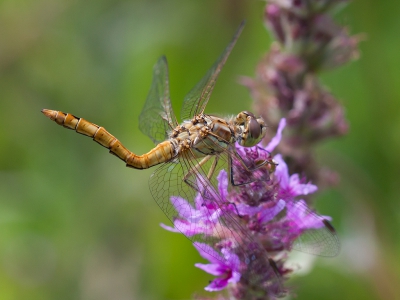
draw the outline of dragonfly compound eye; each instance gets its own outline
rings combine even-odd
[[[258,139],[261,133],[261,127],[260,125],[255,118],[250,117],[249,124],[249,135],[255,139]]]
[[[261,118],[256,119],[254,116],[247,116],[246,121],[244,124],[244,129],[242,137],[239,143],[243,146],[247,147],[251,147],[259,143],[265,135],[266,131],[266,126],[263,119]]]

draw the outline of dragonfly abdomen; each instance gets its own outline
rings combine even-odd
[[[88,121],[82,118],[77,117],[71,114],[59,111],[43,109],[42,113],[58,124],[68,129],[75,130],[76,132],[92,138],[96,142],[108,149],[110,153],[116,156],[125,162],[127,167],[138,169],[146,169],[158,164],[168,161],[174,157],[174,151],[170,141],[165,141],[159,144],[147,153],[142,155],[136,155],[125,147],[119,140],[109,133],[106,129]]]
[[[136,155],[131,152],[131,154],[126,161],[126,166],[131,167],[137,169],[144,169],[166,162],[170,160],[175,156],[175,152],[170,141],[165,141],[160,143],[154,148],[147,153],[140,156]]]

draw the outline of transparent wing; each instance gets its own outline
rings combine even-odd
[[[332,257],[338,255],[340,250],[340,243],[336,233],[333,227],[328,220],[308,208],[304,201],[297,201],[291,204],[293,208],[289,214],[288,212],[288,217],[292,222],[296,223],[295,226],[299,228],[306,228],[320,223],[321,227],[316,229],[312,228],[305,229],[299,237],[293,242],[292,248],[299,251],[320,256]],[[303,218],[297,218],[301,214]]]
[[[284,205],[281,203],[281,210],[279,214],[272,208],[266,209],[267,214],[263,214],[263,218],[270,220],[264,227],[264,231],[269,234],[261,236],[265,244],[268,251],[280,251],[284,249],[292,249],[306,253],[319,256],[332,257],[338,255],[340,248],[340,243],[336,233],[333,227],[325,217],[319,215],[307,206],[305,200],[286,200]],[[278,204],[271,203],[274,207],[278,207]]]
[[[153,79],[151,87],[143,109],[139,117],[139,127],[142,132],[148,136],[157,144],[167,139],[167,131],[174,128],[178,125],[171,106],[169,91],[169,86],[168,67],[166,58],[162,55],[159,59],[153,69]]]
[[[203,113],[214,87],[219,74],[221,70],[233,48],[237,40],[243,29],[245,22],[243,21],[236,32],[232,40],[221,55],[213,65],[207,72],[205,76],[197,84],[186,96],[183,103],[181,111],[181,119],[184,120],[191,119],[195,115]]]
[[[260,289],[266,290],[276,295],[282,294],[283,290],[277,269],[272,260],[269,259],[268,254],[261,244],[254,239],[248,229],[241,225],[241,221],[235,206],[225,198],[227,191],[221,178],[217,178],[220,170],[226,167],[227,161],[226,153],[213,157],[204,163],[200,163],[200,159],[195,159],[189,150],[180,157],[158,168],[150,179],[150,190],[157,203],[174,225],[175,229],[179,231],[209,255],[224,263],[226,258],[221,254],[210,250],[210,245],[214,250],[230,244],[240,259],[241,282],[246,282],[246,286],[254,286],[254,290],[242,291],[246,293],[256,293],[255,290]],[[208,178],[209,172],[215,165],[214,158],[219,160],[213,175]],[[187,176],[188,172],[192,175]]]

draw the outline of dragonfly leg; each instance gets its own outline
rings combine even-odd
[[[241,156],[235,151],[234,152],[235,158],[239,159],[238,160],[245,169],[247,171],[254,171],[264,166],[268,163],[272,163],[273,162],[267,159],[266,159],[261,163],[257,163],[255,167],[251,167],[247,166],[245,162]]]
[[[235,174],[242,171],[251,173],[259,169],[267,164],[270,164],[274,166],[276,165],[273,161],[269,159],[265,159],[262,163],[256,164],[256,166],[252,168],[246,165],[246,163],[243,159],[236,151],[232,151],[234,156],[240,163],[240,165],[245,169],[243,170],[237,170],[237,166],[235,169],[233,163],[233,158],[229,156],[228,163],[228,175],[232,186],[241,186],[255,181],[256,179],[243,182],[239,183],[235,182],[234,177]],[[267,167],[268,172],[270,171],[274,172],[272,171],[276,168],[271,168]]]
[[[233,158],[229,157],[228,164],[228,174],[230,181],[231,185],[234,186],[241,186],[247,184],[248,184],[248,182],[242,183],[235,183],[233,175],[234,174],[233,167],[232,159]],[[246,170],[249,170],[246,168],[245,166]]]
[[[210,181],[216,169],[217,163],[218,165],[219,156],[214,156],[214,160],[211,166],[207,175],[207,177]]]
[[[211,179],[215,172],[219,159],[219,155],[207,155],[195,165],[184,175],[182,180],[193,189],[202,194],[202,197],[214,200],[218,197],[215,194],[215,190],[212,188],[208,188],[211,183]],[[201,176],[196,176],[195,173],[205,165],[210,159],[214,159],[211,165],[207,175],[206,174],[207,179]],[[195,179],[190,180],[188,179],[192,177]],[[203,186],[202,189],[199,185]]]
[[[244,217],[240,214],[236,205],[236,203],[232,202],[228,202],[228,204],[232,205],[234,207],[238,217],[241,218],[242,218]]]
[[[195,172],[196,172],[207,162],[212,158],[212,155],[207,155],[199,162],[188,171],[183,177],[183,181],[187,184],[192,188],[197,191],[198,191],[198,189],[193,183],[188,180],[191,176],[193,176]],[[207,176],[207,179],[210,174],[210,172],[209,173]],[[213,165],[210,169],[211,172],[211,170],[213,167]],[[214,169],[215,171],[215,168],[216,164],[215,164]],[[213,164],[214,166],[214,163]]]

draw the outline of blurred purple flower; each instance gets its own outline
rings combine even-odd
[[[273,128],[277,128],[279,120],[283,118],[287,118],[288,128],[278,150],[288,164],[290,173],[298,173],[305,176],[320,187],[335,185],[338,181],[338,176],[333,172],[319,166],[315,159],[314,148],[316,144],[329,138],[343,135],[348,131],[348,126],[344,116],[344,109],[337,99],[319,82],[317,75],[319,71],[338,67],[358,57],[358,44],[361,36],[350,36],[345,28],[335,23],[330,12],[339,6],[349,1],[343,0],[315,0],[307,1],[269,0],[265,9],[264,19],[266,27],[271,31],[277,42],[273,43],[269,52],[260,62],[256,71],[256,78],[243,78],[241,82],[249,89],[255,101],[255,111],[262,115],[267,124]],[[267,134],[266,141],[272,137]]]

